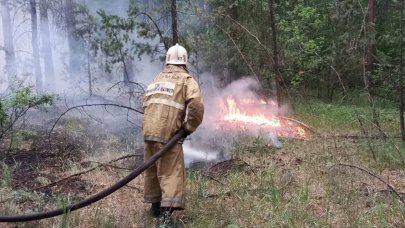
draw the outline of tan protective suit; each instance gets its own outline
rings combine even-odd
[[[163,71],[155,78],[152,84],[148,86],[143,102],[144,112],[143,129],[145,145],[145,160],[149,159],[152,155],[160,149],[182,126],[189,133],[195,131],[202,121],[204,111],[203,100],[197,83],[188,73],[185,67],[174,65],[167,65]],[[151,203],[161,202],[161,207],[168,207],[180,209],[184,209],[185,203],[185,169],[182,145],[178,143],[169,151],[158,160],[155,165],[145,171],[144,202]]]

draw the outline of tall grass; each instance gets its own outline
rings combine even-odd
[[[0,176],[1,174],[0,187],[3,188],[11,188],[12,181],[13,177],[13,172],[17,165],[13,167],[10,166],[3,162],[0,162]]]

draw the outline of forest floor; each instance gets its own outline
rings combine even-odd
[[[200,169],[187,171],[187,210],[173,213],[175,221],[187,227],[405,227],[405,166],[401,159],[405,154],[404,147],[398,138],[396,115],[391,109],[381,109],[381,124],[389,138],[385,140],[371,124],[363,126],[367,137],[358,122],[358,116],[354,115],[350,107],[317,103],[297,109],[294,117],[312,126],[317,131],[305,140],[281,139],[282,148],[268,147],[265,138],[247,136],[242,134],[233,139],[232,159]],[[106,133],[89,134],[84,131],[77,133],[76,129],[83,129],[81,119],[72,119],[60,125],[48,139],[47,132],[38,131],[15,138],[11,146],[8,140],[4,140],[0,150],[9,152],[1,153],[0,214],[20,214],[53,209],[84,198],[110,186],[125,175],[142,160],[142,151],[127,143],[132,135]],[[149,205],[142,203],[143,178],[139,177],[123,188],[97,203],[64,216],[44,220],[14,224],[8,223],[0,224],[1,227],[152,227],[155,222],[148,214]],[[113,160],[128,155],[137,155],[131,158],[109,163]],[[360,109],[361,118],[367,119],[366,111]],[[70,178],[52,185],[46,186],[65,177]],[[388,187],[387,183],[395,189],[399,196]],[[379,180],[374,174],[386,182]]]

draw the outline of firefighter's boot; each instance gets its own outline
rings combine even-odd
[[[153,203],[151,204],[150,213],[153,216],[151,217],[157,218],[160,214],[160,202],[156,202],[158,203]]]

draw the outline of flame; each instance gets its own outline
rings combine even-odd
[[[269,119],[264,116],[263,114],[249,115],[240,111],[241,110],[237,107],[236,100],[232,98],[228,98],[226,101],[228,106],[228,113],[224,116],[224,120],[229,121],[238,121],[242,122],[246,124],[251,124],[269,126],[277,127],[281,125],[280,124],[279,120],[273,117]]]
[[[270,101],[249,99],[236,100],[234,97],[230,96],[225,98],[225,102],[221,106],[224,113],[223,120],[227,125],[229,127],[237,127],[243,129],[254,129],[256,128],[270,132],[275,133],[279,136],[306,139],[306,133],[304,129],[293,122],[279,117],[270,111],[276,109],[277,107],[274,101]]]

